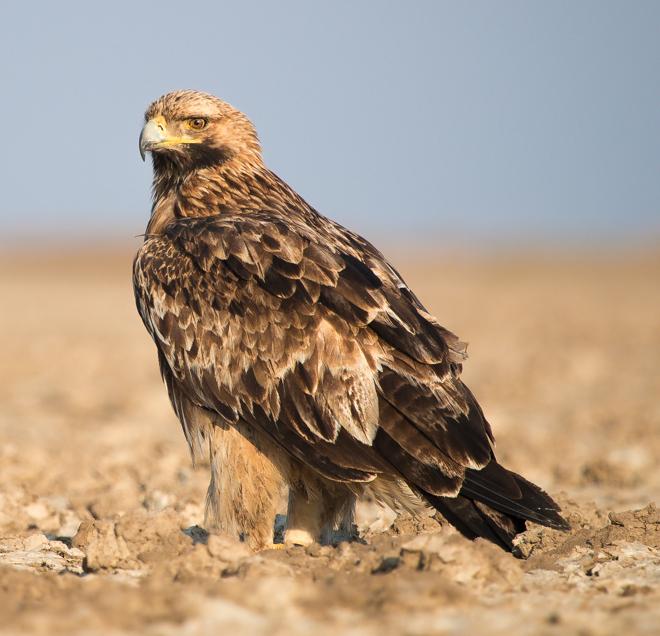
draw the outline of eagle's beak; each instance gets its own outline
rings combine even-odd
[[[146,152],[150,151],[156,146],[164,142],[168,139],[165,121],[161,115],[148,121],[144,126],[141,132],[139,140],[139,148],[141,157],[144,162]]]

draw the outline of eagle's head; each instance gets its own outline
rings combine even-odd
[[[187,90],[168,93],[152,103],[145,113],[145,124],[140,135],[139,146],[141,155],[144,160],[146,152],[151,152],[155,171],[163,170],[181,172],[223,164],[232,160],[248,165],[261,164],[261,151],[255,128],[246,116],[225,102],[207,93]]]

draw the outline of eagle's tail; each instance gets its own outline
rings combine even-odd
[[[560,508],[547,493],[521,476],[506,469],[493,460],[481,470],[468,469],[461,489],[457,497],[444,497],[425,494],[425,498],[453,525],[463,534],[470,539],[481,537],[488,539],[508,550],[512,550],[514,537],[525,530],[527,520],[546,526],[562,530],[569,530],[569,525],[560,514]]]

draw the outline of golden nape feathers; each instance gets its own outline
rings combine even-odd
[[[361,237],[317,213],[297,193],[264,166],[255,129],[242,113],[211,95],[184,90],[161,97],[149,107],[140,141],[140,151],[152,153],[154,171],[153,206],[145,240],[134,262],[134,286],[138,310],[157,347],[161,370],[171,399],[193,454],[210,451],[214,476],[208,494],[207,524],[239,536],[257,549],[272,542],[273,520],[281,487],[289,487],[286,543],[330,542],[335,532],[351,533],[353,505],[365,488],[390,506],[414,511],[432,505],[468,537],[483,536],[508,549],[527,519],[557,528],[567,527],[556,504],[541,489],[499,465],[494,457],[492,432],[474,396],[459,378],[466,345],[437,323],[379,251]]]

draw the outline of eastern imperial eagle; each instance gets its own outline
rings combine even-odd
[[[420,512],[432,506],[467,537],[485,537],[509,550],[527,520],[562,529],[567,527],[555,502],[537,486],[496,463],[492,432],[477,401],[460,377],[466,346],[432,317],[381,253],[364,239],[314,211],[295,191],[264,166],[256,131],[244,114],[209,94],[183,90],[162,96],[148,108],[139,144],[141,153],[152,152],[154,176],[152,209],[145,240],[134,261],[134,287],[138,310],[157,347],[161,372],[194,458],[210,449],[212,473],[207,502],[207,524],[246,540],[254,549],[272,545],[274,515],[283,484],[290,488],[285,543],[298,544],[329,540],[333,532],[351,529],[356,498],[367,493],[398,511]]]

